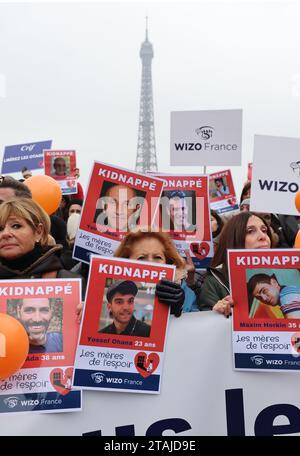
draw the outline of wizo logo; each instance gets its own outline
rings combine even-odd
[[[253,363],[258,366],[263,364],[264,360],[263,356],[259,355],[255,355],[250,358]]]
[[[91,374],[91,377],[94,382],[94,383],[99,384],[103,382],[106,378],[105,374],[101,373],[102,372],[99,372]]]
[[[11,409],[18,405],[19,401],[19,398],[12,396],[13,397],[9,397],[5,399],[4,398],[4,402],[7,407]]]
[[[210,126],[203,126],[199,128],[198,128],[195,130],[196,134],[202,138],[202,139],[207,140],[211,138],[213,136],[214,128]]]
[[[295,174],[297,172],[298,176],[300,176],[300,161],[296,161],[298,162],[292,162],[291,161],[290,166]]]

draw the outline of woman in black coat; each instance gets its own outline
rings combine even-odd
[[[82,277],[64,269],[62,264],[57,254],[63,249],[61,245],[49,246],[50,219],[46,213],[39,205],[29,198],[18,198],[4,201],[0,207],[0,279],[4,280],[15,279],[54,278],[76,278]]]

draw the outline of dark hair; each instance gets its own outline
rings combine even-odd
[[[222,177],[218,177],[220,178],[215,178],[214,180],[215,184],[217,181],[221,182],[224,187],[224,181]]]
[[[27,198],[32,198],[32,195],[30,190],[28,186],[27,186],[21,182],[9,176],[2,176],[2,179],[0,179],[0,189],[3,188],[10,188],[15,191],[14,192],[16,197]]]
[[[220,216],[215,210],[211,209],[211,216],[212,216],[216,219],[218,227],[216,231],[212,233],[213,238],[217,237],[221,232],[224,226],[224,222]]]
[[[249,192],[250,189],[251,191],[251,181],[248,181],[244,186],[242,190],[240,200],[240,205],[245,198],[245,196],[244,195]]]
[[[178,198],[183,199],[187,196],[186,195],[183,191],[177,190],[169,192],[169,194],[167,195],[170,199],[173,198],[177,197]]]
[[[82,208],[83,204],[83,200],[81,199],[73,198],[75,199],[70,199],[70,197],[73,195],[70,195],[68,200],[67,199],[65,208],[62,209],[61,214],[61,219],[62,217],[64,221],[67,222],[69,217],[69,211],[72,205],[80,205]]]
[[[267,234],[270,240],[272,246],[272,237],[271,232],[269,227],[265,221],[261,216],[249,211],[250,212],[242,212],[234,216],[227,222],[222,231],[220,237],[219,243],[217,247],[216,251],[211,263],[212,268],[221,265],[227,270],[227,249],[244,249],[245,247],[246,230],[248,221],[251,216],[255,216],[261,219],[265,225],[267,230]]]
[[[255,288],[258,283],[265,283],[270,284],[272,279],[277,280],[275,281],[279,284],[275,274],[270,275],[262,273],[258,273],[258,274],[253,275],[249,280],[247,284],[248,297],[249,297],[253,298],[253,293]]]
[[[58,156],[57,158],[56,156],[53,162],[53,166],[54,166],[58,163],[56,162],[63,160],[66,165],[66,163],[65,158],[61,156]]]
[[[83,200],[78,198],[73,198],[75,199],[70,199],[68,203],[68,211],[71,206],[77,204],[75,205],[80,205],[82,208],[83,204]]]

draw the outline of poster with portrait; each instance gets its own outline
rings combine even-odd
[[[237,201],[233,182],[232,177],[230,169],[211,174],[210,173],[209,187],[210,203],[210,207],[214,210],[220,214],[231,211],[238,210],[239,206]]]
[[[91,254],[96,254],[104,256],[113,256],[114,252],[128,231],[135,230],[140,226],[151,226],[159,206],[159,201],[163,186],[163,182],[159,179],[150,175],[145,175],[95,161],[91,174],[86,197],[82,211],[80,224],[76,235],[73,258],[89,263]]]
[[[155,222],[161,226],[163,231],[169,232],[179,254],[185,258],[189,255],[197,269],[209,266],[213,253],[213,247],[210,218],[208,179],[208,175],[171,175],[154,173],[154,175],[163,180],[163,190],[160,202],[160,209]]]
[[[74,370],[74,385],[86,389],[105,390],[127,392],[150,393],[159,393],[161,380],[165,341],[169,312],[169,307],[159,302],[155,294],[156,285],[161,279],[174,280],[175,266],[95,256],[92,256],[91,260],[86,302],[80,330],[79,342],[76,354]]]
[[[234,303],[233,314],[233,360],[234,368],[238,370],[293,371],[300,371],[300,249],[274,249],[268,250],[260,249],[258,250],[228,250],[228,256],[231,290]]]
[[[76,150],[44,150],[44,168],[45,174],[55,179],[60,186],[63,195],[69,195],[77,193],[77,182],[76,178],[74,174],[76,167]]]
[[[9,314],[20,321],[26,330],[29,338],[29,352],[25,362],[21,369],[4,380],[0,380],[0,413],[47,412],[64,412],[81,410],[81,391],[72,388],[72,378],[76,345],[78,340],[79,326],[75,310],[81,301],[81,279],[36,279],[34,280],[19,280],[1,281],[0,290],[0,312]]]

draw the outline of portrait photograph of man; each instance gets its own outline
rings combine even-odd
[[[24,327],[28,335],[30,344],[29,353],[34,353],[63,352],[62,319],[62,299],[55,299],[30,297],[16,300],[8,300],[7,306],[8,308],[8,313],[18,319]]]
[[[295,269],[257,269],[246,271],[251,274],[247,282],[247,288],[249,307],[249,314],[250,318],[275,318],[300,319],[300,272]]]
[[[146,192],[129,187],[123,184],[113,183],[104,181],[101,191],[94,217],[94,223],[99,227],[99,231],[109,231],[126,233],[137,226],[139,222],[139,218],[142,208]]]
[[[113,282],[105,288],[105,294],[101,312],[98,332],[108,334],[125,335],[139,337],[149,337],[151,332],[151,326],[153,311],[154,294],[148,294],[145,288],[139,283],[134,282],[130,280],[125,280]],[[107,279],[108,283],[111,282],[111,279]]]
[[[161,204],[162,227],[167,231],[182,233],[191,233],[195,232],[196,228],[195,222],[196,218],[196,205],[195,192],[190,190],[188,191],[175,190],[173,191],[165,191],[162,193]]]
[[[51,176],[56,179],[61,179],[65,178],[70,175],[70,168],[69,157],[64,157],[61,156],[53,158],[52,163],[52,167]]]
[[[210,196],[212,198],[219,198],[230,194],[229,188],[227,182],[226,176],[221,177],[210,180],[209,186]]]

